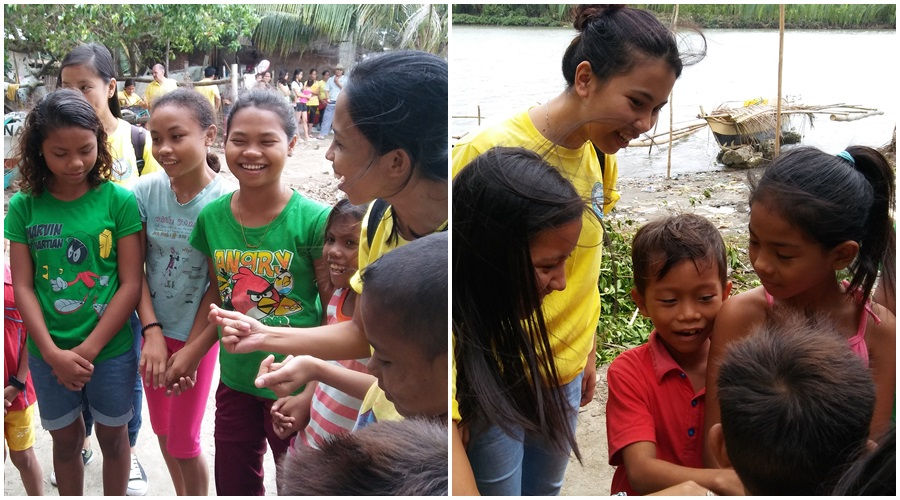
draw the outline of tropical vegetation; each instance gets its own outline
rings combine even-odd
[[[260,51],[284,55],[295,52],[302,52],[318,39],[325,38],[335,41],[348,41],[360,46],[372,49],[397,48],[415,49],[445,55],[447,50],[448,12],[446,4],[367,4],[347,5],[325,4],[283,4],[279,5],[253,5],[254,10],[262,18],[253,33],[253,43]]]
[[[896,6],[891,4],[786,4],[785,23],[787,29],[894,29],[896,25]],[[543,5],[539,4],[519,5],[459,4],[453,6],[453,23],[516,26],[568,26],[571,22],[571,5]],[[679,22],[688,22],[702,28],[742,28],[765,29],[777,28],[779,20],[779,6],[775,4],[679,4]],[[667,21],[671,20],[674,4],[632,4],[631,6],[648,10]]]

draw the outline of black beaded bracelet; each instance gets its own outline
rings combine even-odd
[[[160,329],[164,328],[162,324],[158,322],[154,322],[143,326],[141,330],[141,334],[143,337],[146,331],[146,330],[152,327],[159,327]]]

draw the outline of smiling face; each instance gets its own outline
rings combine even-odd
[[[159,64],[155,64],[152,69],[152,75],[154,79],[159,83],[163,82],[165,78],[165,68]]]
[[[374,350],[367,366],[368,371],[378,379],[378,384],[399,413],[405,417],[421,416],[429,417],[447,414],[447,354],[443,353],[432,360],[427,360],[421,347],[403,337],[415,335],[415,332],[398,333],[401,329],[390,321],[390,311],[385,311],[369,300],[364,292],[360,298],[359,313],[367,340]]]
[[[675,74],[669,64],[658,58],[645,58],[627,72],[612,77],[602,83],[591,73],[592,79],[583,93],[583,117],[586,121],[576,133],[583,144],[588,139],[604,153],[613,154],[628,145],[629,141],[654,127],[660,110],[666,103],[676,80]]]
[[[529,248],[538,286],[538,293],[541,300],[552,291],[562,291],[566,286],[566,272],[565,265],[568,258],[575,249],[582,226],[582,219],[577,219],[561,226],[544,230],[536,234],[530,242]]]
[[[275,112],[255,107],[247,107],[239,110],[231,117],[225,144],[225,157],[229,169],[239,182],[241,189],[248,187],[261,187],[280,182],[280,177],[288,152],[297,140],[297,136],[288,139],[280,118]]]
[[[333,123],[334,138],[325,155],[326,159],[332,162],[333,173],[339,180],[338,189],[344,192],[351,203],[357,205],[367,203],[385,194],[385,176],[377,174],[388,160],[387,155],[377,155],[372,145],[354,124],[350,116],[348,96],[345,91],[339,95],[335,109]]]
[[[42,144],[41,150],[48,168],[52,174],[51,192],[84,188],[88,188],[87,177],[96,164],[98,155],[96,133],[91,130],[74,126],[68,126],[51,130],[47,135]]]
[[[813,239],[804,231],[794,226],[764,202],[756,201],[751,207],[749,230],[750,235],[748,249],[749,258],[762,284],[768,293],[777,299],[782,300],[793,298],[810,290],[822,289],[835,281],[835,271],[844,266],[838,265],[839,258],[835,251],[829,251]]]
[[[207,130],[202,129],[198,121],[188,112],[173,105],[165,105],[155,108],[147,125],[152,141],[152,152],[154,157],[164,169],[170,178],[176,178],[194,173],[199,169],[206,168],[206,153],[216,134],[216,128],[213,124]]]
[[[323,253],[329,266],[331,282],[336,288],[346,288],[350,286],[350,279],[358,268],[358,248],[360,233],[360,221],[348,214],[335,216],[327,227],[323,249]]]
[[[703,349],[713,328],[715,318],[731,289],[731,282],[726,282],[723,286],[714,258],[696,263],[691,260],[684,260],[674,264],[661,279],[651,279],[647,284],[643,293],[632,289],[632,297],[643,315],[650,318],[657,333],[675,360],[679,362],[683,359],[689,358]]]
[[[115,79],[111,79],[109,83],[105,83],[95,70],[85,65],[71,65],[62,69],[61,73],[62,87],[80,91],[91,105],[99,116],[103,116],[110,113],[108,100],[115,94],[116,88],[116,83]]]

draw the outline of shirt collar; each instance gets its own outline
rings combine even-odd
[[[661,383],[665,375],[674,370],[678,373],[683,373],[683,370],[672,357],[654,329],[650,335],[648,342],[649,349],[651,354],[651,358],[655,375],[658,383]]]

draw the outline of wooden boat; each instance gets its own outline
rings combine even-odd
[[[698,117],[706,121],[720,147],[730,147],[759,144],[767,140],[774,139],[777,107],[761,100],[756,100],[749,104],[734,106],[727,103],[719,106],[712,113],[706,114],[702,108]],[[782,137],[797,127],[799,119],[812,123],[815,114],[829,114],[832,121],[850,121],[884,113],[875,109],[852,105],[838,104],[818,106],[783,103],[781,108],[782,118]]]

